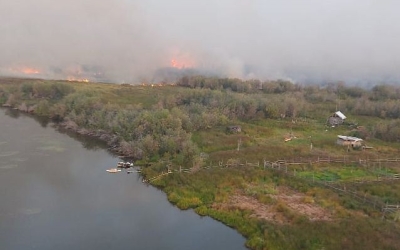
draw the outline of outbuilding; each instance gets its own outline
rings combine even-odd
[[[345,119],[348,118],[342,113],[343,112],[337,111],[334,113],[328,118],[327,123],[331,126],[335,126],[343,124]]]
[[[235,126],[229,126],[227,127],[227,131],[231,133],[240,133],[241,131],[241,126],[237,125],[233,125]]]
[[[361,147],[363,142],[363,139],[355,137],[347,136],[338,135],[337,142],[338,145],[348,146],[357,147]]]

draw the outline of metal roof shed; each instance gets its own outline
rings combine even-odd
[[[338,111],[336,111],[335,114],[336,115],[339,117],[343,120],[347,118],[342,112]]]

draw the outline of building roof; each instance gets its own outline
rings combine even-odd
[[[338,111],[336,111],[335,114],[339,117],[344,120],[345,119],[347,118],[342,112]]]
[[[364,140],[356,137],[346,136],[338,135],[338,139],[339,138],[345,141],[353,141],[355,142],[362,141]]]

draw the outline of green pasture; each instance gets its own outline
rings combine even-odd
[[[336,127],[326,126],[326,119],[336,110],[335,93],[317,87],[312,94],[306,87],[296,92],[236,93],[231,89],[215,90],[174,86],[161,86],[71,82],[34,79],[0,79],[0,105],[10,100],[15,106],[24,103],[28,105],[38,104],[44,114],[61,114],[69,119],[76,119],[78,124],[88,129],[98,129],[101,122],[121,139],[128,149],[143,157],[135,163],[142,163],[142,176],[148,179],[165,172],[167,163],[173,164],[172,169],[188,168],[196,165],[197,170],[189,173],[176,173],[165,176],[150,183],[164,191],[171,202],[183,209],[193,209],[201,215],[210,216],[237,230],[248,239],[247,246],[253,249],[395,249],[399,244],[400,227],[396,223],[386,223],[381,218],[381,212],[342,194],[336,193],[332,190],[312,184],[312,180],[324,181],[350,182],[362,179],[366,180],[399,172],[396,166],[377,165],[370,167],[339,163],[327,163],[290,165],[287,171],[296,171],[297,179],[280,171],[262,169],[263,161],[328,158],[353,159],[380,159],[400,156],[400,141],[381,140],[374,136],[396,119],[378,117],[370,110],[369,116],[360,114],[349,104],[359,101],[349,96],[342,101],[343,111],[348,118],[343,125]],[[331,221],[312,220],[290,208],[288,204],[271,197],[279,194],[279,189],[292,191],[304,196],[309,203],[327,210],[333,216]],[[399,188],[400,182],[387,183],[369,183],[356,186],[357,191],[367,193],[389,203],[399,202],[400,197]],[[246,196],[276,212],[276,216],[284,218],[287,223],[281,224],[257,218],[252,210],[233,206],[229,202],[236,196]],[[369,133],[364,141],[371,149],[359,150],[336,145],[337,135],[355,135],[357,126],[364,126]],[[260,167],[244,166],[204,169],[200,167],[218,164],[219,162],[260,163]],[[63,152],[63,146],[54,142],[40,141],[37,149]],[[397,105],[398,100],[388,99],[376,106],[385,105],[389,108]],[[226,128],[231,125],[239,125],[243,130],[239,133],[229,133]],[[285,116],[290,105],[297,112],[294,117]],[[50,91],[56,87],[65,91],[55,97]],[[46,95],[33,96],[33,85]],[[135,142],[130,136],[138,131],[142,133]],[[3,152],[3,159],[12,156],[13,152]],[[104,111],[99,118],[95,115],[100,108]],[[134,110],[128,120],[126,110]],[[77,112],[88,109],[94,112]],[[200,159],[201,153],[208,156]],[[381,130],[375,130],[380,123]],[[182,126],[186,121],[190,126]],[[65,103],[69,104],[67,112]],[[141,111],[147,112],[143,117]]]

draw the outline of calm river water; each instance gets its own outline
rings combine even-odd
[[[8,250],[15,249],[58,249],[97,249],[171,249],[175,250],[206,249],[244,249],[245,240],[240,234],[218,222],[207,217],[200,217],[192,211],[181,211],[168,202],[164,193],[150,186],[144,185],[136,174],[109,174],[105,170],[115,166],[119,159],[109,153],[93,141],[77,140],[56,131],[45,123],[36,121],[31,117],[6,109],[0,109],[0,249]]]

